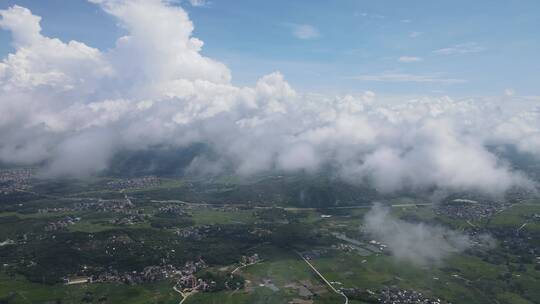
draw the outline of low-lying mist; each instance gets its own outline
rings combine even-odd
[[[390,208],[377,203],[372,208],[365,216],[365,223],[364,227],[365,231],[387,246],[388,249],[397,260],[409,262],[418,265],[424,265],[440,263],[446,258],[453,254],[462,252],[472,246],[472,241],[467,235],[441,226],[435,226],[422,223],[412,223],[396,218],[390,214]]]

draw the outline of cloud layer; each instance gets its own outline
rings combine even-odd
[[[114,49],[103,51],[76,41],[66,42],[42,35],[39,18],[23,7],[15,6],[0,11],[0,28],[11,32],[15,51],[0,62],[0,162],[30,164],[47,162],[49,174],[91,174],[107,167],[112,155],[122,149],[146,149],[155,145],[187,146],[202,142],[216,151],[218,158],[211,161],[199,157],[193,165],[216,170],[226,165],[239,174],[251,174],[267,170],[306,171],[313,172],[330,163],[339,176],[354,183],[371,182],[381,191],[394,191],[406,188],[472,189],[488,192],[505,190],[512,186],[528,183],[527,179],[485,148],[487,144],[514,144],[521,150],[538,155],[540,151],[540,112],[529,107],[510,111],[503,107],[509,96],[487,100],[455,100],[448,97],[408,100],[398,103],[387,103],[372,92],[351,96],[325,96],[297,93],[279,72],[264,76],[252,87],[237,87],[232,84],[230,71],[225,65],[200,54],[204,42],[192,36],[194,27],[185,10],[164,0],[90,0],[116,19],[128,34],[118,39]],[[387,74],[365,77],[367,81],[384,81],[450,82],[439,75],[420,75]]]

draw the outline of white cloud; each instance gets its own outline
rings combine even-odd
[[[497,159],[472,138],[456,134],[451,123],[446,121],[429,119],[424,122],[414,132],[407,135],[413,144],[408,151],[383,146],[368,154],[357,172],[372,180],[375,186],[384,192],[392,192],[400,189],[405,185],[410,188],[423,188],[431,183],[448,185],[451,189],[464,189],[474,184],[475,190],[486,192],[520,180],[521,178],[524,183],[526,179],[510,174],[507,168],[497,163]],[[460,151],[458,155],[455,151]]]
[[[381,74],[361,75],[354,77],[354,79],[364,81],[387,82],[407,82],[430,83],[434,83],[453,84],[467,82],[463,79],[451,78],[446,78],[441,76],[441,74],[414,74],[400,73],[386,72]]]
[[[422,58],[413,56],[402,56],[397,60],[400,62],[406,63],[417,62],[422,61]]]
[[[532,154],[538,157],[540,156],[540,109],[529,111],[525,111],[502,120],[496,126],[492,131],[495,142],[511,144],[515,145],[520,151]]]
[[[0,28],[11,31],[13,38],[13,45],[18,52],[3,59],[2,85],[4,90],[13,91],[50,87],[54,87],[60,90],[67,90],[80,85],[80,89],[91,89],[93,82],[98,78],[105,77],[112,73],[99,50],[89,47],[82,43],[74,41],[64,43],[57,39],[48,38],[41,35],[40,18],[32,14],[28,9],[18,6],[14,6],[8,9],[0,11]]]
[[[7,30],[10,30],[13,36],[13,42],[14,46],[19,47],[32,44],[34,42],[40,39],[41,26],[40,25],[41,17],[33,15],[31,13],[27,8],[15,5],[7,10],[3,11],[2,16],[2,20],[0,20],[0,27]]]
[[[306,24],[303,24],[299,25],[294,25],[293,28],[293,35],[298,38],[303,40],[307,40],[319,38],[321,36],[319,32],[314,26]]]
[[[475,42],[469,42],[471,43],[458,44],[450,47],[438,49],[432,52],[439,55],[459,55],[472,53],[476,53],[484,51],[485,49],[484,47]]]

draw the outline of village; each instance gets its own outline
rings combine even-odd
[[[236,268],[227,274],[216,274],[209,272],[200,273],[209,267],[205,261],[201,258],[195,261],[189,261],[180,267],[169,264],[158,266],[147,266],[141,271],[119,272],[113,269],[109,269],[94,275],[76,275],[63,277],[63,281],[65,285],[73,285],[97,283],[109,283],[113,282],[131,285],[143,284],[167,280],[174,281],[173,289],[184,295],[188,295],[197,292],[209,292],[221,290],[235,290],[243,287],[243,279],[235,273],[242,268],[261,262],[259,255],[256,253],[246,256],[242,256]],[[82,274],[89,269],[85,266],[81,266]]]
[[[115,282],[127,284],[140,284],[165,280],[168,279],[176,279],[181,280],[191,276],[196,272],[207,267],[206,263],[201,259],[197,261],[188,261],[181,267],[177,267],[169,264],[158,266],[147,266],[141,271],[120,272],[113,269],[109,269],[98,274],[89,276],[81,276],[77,275],[73,276],[68,276],[64,278],[64,284],[69,285],[86,283],[109,282]],[[86,271],[87,267],[85,266],[81,266],[82,272]]]
[[[378,303],[383,304],[438,304],[442,303],[441,299],[428,297],[422,293],[417,291],[401,289],[396,287],[388,287],[381,290],[378,296]]]
[[[19,169],[6,169],[0,170],[0,194],[8,195],[18,191],[23,191],[31,189],[31,180],[34,174],[35,169],[31,168],[21,168]]]
[[[162,180],[156,176],[141,176],[143,177],[133,178],[115,179],[115,180],[107,182],[107,188],[111,190],[119,190],[140,189],[160,186]]]
[[[450,218],[469,220],[474,220],[487,219],[511,206],[512,204],[508,202],[488,201],[479,201],[467,199],[455,199],[448,202],[443,202],[437,205],[436,214],[446,216]]]

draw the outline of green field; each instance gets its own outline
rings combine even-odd
[[[527,225],[523,229],[540,232],[540,221],[538,220],[536,221],[530,220],[531,216],[535,214],[540,214],[540,204],[536,204],[528,203],[529,204],[515,205],[511,207],[493,217],[490,222],[490,226],[495,227],[505,227],[517,229],[522,225],[527,222]]]
[[[0,277],[0,302],[5,301],[11,304],[49,303],[54,304],[58,303],[69,304],[84,303],[83,299],[90,296],[93,303],[123,303],[144,304],[148,303],[157,304],[169,304],[178,303],[180,298],[178,294],[172,290],[173,283],[169,282],[162,282],[154,284],[148,284],[136,286],[130,286],[123,284],[101,283],[65,286],[66,285],[55,285],[51,286],[31,283],[20,277],[11,278],[3,274]]]
[[[312,290],[319,293],[312,296],[314,303],[341,303],[342,299],[333,293],[318,279],[307,265],[293,251],[265,246],[257,249],[261,254],[263,261],[255,265],[248,266],[240,271],[249,283],[246,284],[245,290],[228,292],[214,293],[201,293],[197,294],[184,303],[197,303],[266,303],[271,304],[286,303],[291,300],[301,298],[296,287],[302,284],[309,284]]]
[[[197,208],[190,211],[193,217],[191,218],[195,221],[196,225],[228,224],[252,224],[255,220],[252,210],[225,211],[215,209],[201,208]]]

